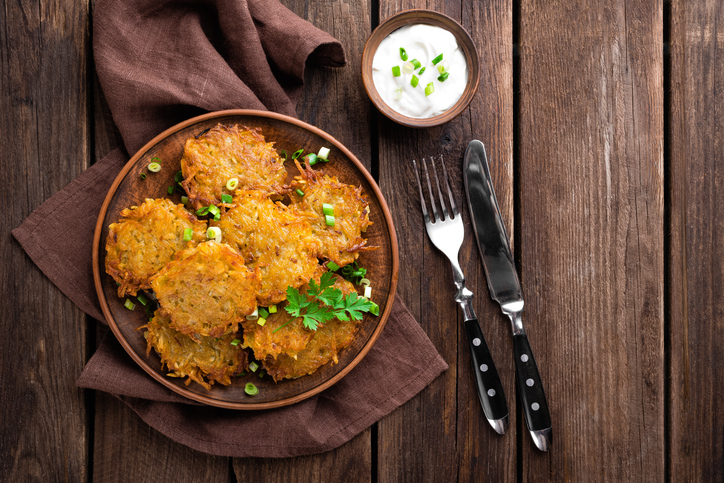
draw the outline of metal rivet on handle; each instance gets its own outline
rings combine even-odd
[[[495,396],[496,392],[494,389],[489,389],[487,392],[488,396],[492,397]]]
[[[535,403],[532,403],[531,408],[533,411],[537,411],[539,408],[540,407],[538,403],[537,402],[533,402]]]
[[[528,357],[527,354],[522,354],[520,358],[523,363],[524,361],[524,363],[528,361]]]
[[[478,338],[474,338],[472,342],[475,347],[480,346],[481,342],[482,341]]]
[[[534,380],[530,378],[526,380],[526,385],[530,387],[532,387],[534,384]]]
[[[480,370],[483,372],[487,372],[488,371],[488,367],[487,364],[483,364],[480,366]]]

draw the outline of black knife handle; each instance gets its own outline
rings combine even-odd
[[[539,372],[527,337],[525,333],[513,335],[517,384],[524,410],[526,422],[530,432],[550,429],[552,425],[546,398]]]
[[[497,370],[485,340],[477,319],[465,320],[465,326],[472,357],[473,371],[480,401],[487,419],[492,420],[500,420],[508,417],[508,410],[504,392]]]

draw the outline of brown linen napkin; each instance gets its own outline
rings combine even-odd
[[[339,42],[297,17],[274,0],[194,1],[98,0],[94,18],[94,38],[97,69],[113,115],[130,152],[135,152],[150,138],[179,121],[205,111],[232,108],[263,108],[294,115],[295,95],[303,79],[304,66],[308,58],[331,65],[344,65],[344,52]],[[114,393],[153,427],[174,440],[198,450],[217,455],[283,457],[327,451],[341,445],[422,390],[448,367],[402,302],[397,298],[384,332],[362,362],[338,383],[318,395],[291,406],[265,411],[234,411],[198,405],[153,380],[131,360],[111,333],[106,336],[77,381],[79,386]],[[95,224],[106,193],[129,157],[121,148],[103,158],[33,212],[12,234],[44,273],[84,312],[103,322],[92,278],[92,241]]]

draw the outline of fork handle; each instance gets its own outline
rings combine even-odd
[[[479,397],[485,416],[498,434],[503,434],[507,425],[508,415],[508,410],[504,392],[496,367],[485,340],[477,319],[465,320],[465,326],[472,357],[473,370]]]

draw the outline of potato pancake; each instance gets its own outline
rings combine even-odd
[[[306,218],[297,216],[286,206],[281,203],[272,201],[266,194],[260,191],[240,191],[234,199],[232,207],[222,215],[221,220],[216,224],[222,231],[222,241],[237,249],[242,255],[247,266],[253,269],[258,268],[261,274],[261,288],[256,296],[260,306],[269,306],[286,299],[286,291],[289,286],[296,288],[308,282],[318,268],[316,254],[319,250],[317,238],[312,236],[310,226]]]
[[[206,235],[207,223],[198,219],[181,205],[174,204],[170,199],[147,199],[142,205],[124,209],[121,213],[121,219],[109,226],[109,232],[106,242],[106,272],[111,275],[118,284],[118,294],[120,298],[128,294],[136,296],[138,290],[150,289],[149,279],[167,263],[173,259],[176,253],[207,239]],[[192,230],[191,241],[184,241],[184,232],[188,229]]]
[[[157,274],[151,278],[151,286],[159,303],[161,314],[170,317],[172,327],[198,341],[202,336],[221,337],[238,329],[238,322],[256,309],[256,294],[260,287],[259,270],[251,270],[244,265],[242,256],[235,250],[227,245],[209,241],[179,253],[176,260],[169,263]]]
[[[372,223],[369,219],[369,205],[362,193],[362,188],[340,183],[337,178],[312,170],[308,163],[303,170],[299,162],[294,160],[301,174],[293,179],[290,195],[292,210],[308,219],[312,228],[312,233],[319,241],[320,250],[318,256],[332,261],[341,266],[351,263],[359,256],[359,252],[377,248],[365,246],[367,242],[361,235]],[[327,225],[323,209],[324,204],[332,205],[334,213],[334,226]],[[296,193],[297,188],[303,192],[303,197]]]
[[[170,319],[161,315],[157,311],[152,320],[145,326],[146,330],[144,336],[147,342],[147,355],[153,349],[158,353],[162,363],[170,371],[167,375],[171,377],[188,377],[185,385],[189,385],[192,380],[197,382],[208,390],[215,381],[223,385],[230,385],[232,377],[247,367],[248,363],[248,354],[241,348],[240,343],[232,344],[236,337],[234,333],[228,334],[221,338],[209,337],[201,337],[197,340],[179,332],[170,326]]]
[[[181,162],[181,168],[184,179],[181,184],[188,194],[189,200],[196,209],[212,204],[216,205],[220,204],[222,194],[233,194],[235,189],[227,189],[227,181],[237,179],[239,189],[253,189],[275,194],[282,192],[286,181],[287,173],[282,160],[271,143],[266,142],[259,129],[250,129],[238,126],[226,126],[219,124],[205,133],[187,140]]]

